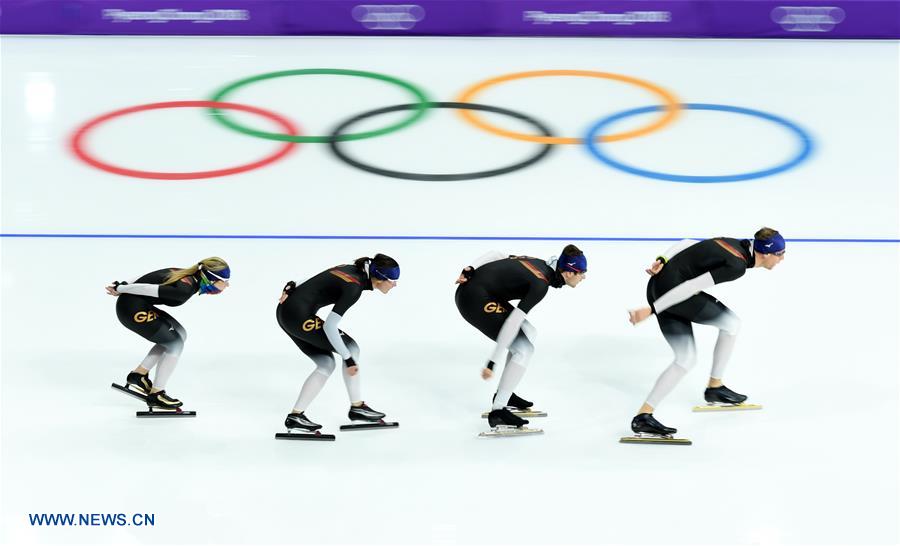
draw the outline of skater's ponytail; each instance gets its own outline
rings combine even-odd
[[[361,257],[354,261],[354,266],[362,272],[366,272],[366,266],[369,265],[369,276],[381,280],[397,280],[399,277],[399,266],[398,262],[389,256],[379,253],[372,258],[366,257]]]
[[[167,285],[175,283],[185,277],[192,276],[202,270],[212,272],[215,277],[226,279],[230,277],[230,269],[227,263],[222,258],[216,257],[209,257],[188,268],[178,269],[170,273],[166,280],[162,285]]]

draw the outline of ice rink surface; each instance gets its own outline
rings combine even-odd
[[[0,342],[0,539],[5,544],[898,544],[898,238],[898,58],[897,42],[371,38],[163,38],[3,37],[0,165],[2,292]],[[470,84],[505,73],[557,69],[603,71],[650,81],[688,103],[712,103],[760,110],[789,120],[812,136],[813,154],[793,170],[757,180],[724,184],[686,184],[643,178],[604,166],[579,145],[559,145],[532,167],[500,177],[454,182],[398,180],[362,172],[338,161],[325,144],[301,144],[277,163],[243,174],[205,180],[147,180],[104,173],[74,158],[68,142],[77,127],[104,113],[149,102],[206,100],[228,83],[260,73],[306,68],[340,68],[384,73],[419,85],[432,101],[454,101]],[[789,241],[786,260],[773,271],[749,270],[741,280],[709,290],[743,318],[743,328],[724,382],[765,407],[759,412],[698,414],[716,333],[697,326],[700,361],[655,414],[695,443],[690,447],[621,445],[617,441],[671,355],[653,320],[632,328],[625,310],[644,304],[645,268],[671,242],[621,238],[749,237],[763,224],[779,229]],[[397,257],[404,276],[391,294],[366,293],[341,324],[360,342],[364,399],[402,424],[398,430],[340,433],[335,443],[277,442],[273,439],[312,365],[279,330],[273,315],[282,284],[377,251]],[[458,270],[489,249],[549,258],[567,242],[579,244],[589,258],[589,277],[576,289],[553,290],[529,316],[539,332],[536,352],[518,392],[550,414],[531,423],[546,430],[542,437],[478,440],[495,383],[478,378],[492,344],[462,320],[452,302]],[[232,264],[232,286],[221,297],[198,297],[171,312],[189,331],[185,352],[167,390],[200,414],[194,420],[136,420],[139,403],[108,388],[141,361],[150,344],[120,326],[103,285],[167,266],[185,266],[215,254]],[[616,159],[644,169],[702,175],[758,170],[790,159],[799,145],[789,132],[764,120],[727,113],[685,111],[675,122],[652,134],[603,146]],[[86,144],[98,158],[131,169],[196,172],[255,161],[282,145],[225,129],[198,107],[126,115],[95,128]],[[402,132],[344,144],[349,155],[387,169],[441,173],[484,170],[526,159],[541,145],[498,137],[467,125],[454,111],[434,110]],[[305,134],[327,135],[340,123],[369,110],[412,102],[409,93],[381,81],[335,76],[295,76],[268,80],[237,90],[227,100],[267,109],[300,124]],[[553,77],[510,82],[484,91],[476,102],[514,110],[543,122],[561,136],[581,136],[602,117],[659,102],[648,91],[604,78]],[[153,527],[42,527],[29,524],[29,513],[153,513]],[[346,417],[347,397],[336,375],[307,412],[333,433]],[[368,131],[400,120],[399,114],[375,117],[353,129]],[[233,118],[260,131],[279,130],[253,115]],[[660,114],[649,114],[615,124],[614,130],[631,130]],[[489,117],[510,130],[529,131],[527,124]]]

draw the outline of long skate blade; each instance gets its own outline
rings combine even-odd
[[[502,437],[523,436],[543,434],[544,433],[543,429],[534,429],[526,427],[498,427],[486,432],[481,432],[478,436],[483,438],[498,437]]]
[[[341,425],[339,430],[347,431],[354,430],[367,429],[390,428],[399,428],[399,422],[386,422],[382,421],[380,422],[372,422],[359,424],[355,424]]]
[[[524,418],[547,417],[547,413],[542,411],[528,409],[530,410],[510,410],[513,414],[519,417]],[[482,418],[488,418],[490,412],[482,412]]]
[[[322,434],[318,432],[312,433],[295,433],[291,432],[287,433],[275,433],[275,439],[286,440],[322,441],[335,441],[336,437],[332,434]]]
[[[142,401],[146,402],[146,395],[141,394],[128,388],[124,386],[119,385],[115,383],[112,383],[111,386],[114,390],[120,391],[134,397]]]
[[[196,411],[184,411],[179,408],[174,410],[168,409],[152,408],[148,411],[139,411],[135,413],[138,418],[179,418],[196,417]]]
[[[740,404],[710,404],[699,406],[694,406],[692,410],[695,412],[732,411],[755,410],[761,410],[763,405],[742,403]]]
[[[687,445],[692,445],[692,441],[684,438],[677,438],[653,435],[655,436],[633,436],[620,438],[620,443],[649,444]]]

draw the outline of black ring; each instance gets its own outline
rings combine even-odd
[[[432,181],[459,181],[493,177],[513,172],[528,167],[544,158],[554,147],[550,144],[544,145],[536,155],[522,162],[502,168],[478,172],[454,174],[422,174],[388,170],[366,164],[350,157],[339,148],[347,143],[337,141],[348,127],[362,120],[379,115],[394,112],[422,108],[422,103],[398,105],[382,108],[360,114],[339,125],[330,136],[330,146],[333,153],[342,161],[361,170],[374,174],[389,177],[409,180]],[[506,115],[523,121],[535,127],[543,136],[550,137],[555,136],[545,125],[526,115],[502,108],[478,104],[454,102],[430,102],[425,104],[426,108],[444,108],[483,111]]]

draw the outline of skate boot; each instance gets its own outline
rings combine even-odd
[[[144,412],[137,412],[137,417],[196,417],[196,411],[183,411],[180,407],[184,404],[179,400],[168,396],[164,390],[161,390],[147,395],[146,400],[148,407],[148,411]]]
[[[291,413],[287,415],[284,424],[288,431],[287,433],[275,433],[275,439],[296,440],[335,441],[335,436],[331,434],[323,434],[318,430],[322,428],[322,425],[312,422],[305,414],[305,412],[297,413]]]
[[[322,425],[313,422],[306,416],[304,412],[298,413],[291,413],[287,415],[284,424],[289,432],[297,431],[298,432],[314,432],[322,428]]]
[[[747,398],[747,396],[737,393],[723,385],[715,388],[707,388],[704,393],[705,400],[710,404],[729,404],[733,405],[742,404]]]
[[[677,431],[677,429],[665,426],[654,418],[652,414],[648,413],[642,413],[635,416],[631,422],[631,426],[634,436],[621,438],[620,443],[644,443],[661,444],[692,445],[691,441],[687,439],[675,438],[673,436]]]
[[[158,409],[165,410],[176,410],[184,404],[181,401],[171,397],[166,394],[165,390],[161,390],[154,393],[148,394],[146,402],[151,411]]]
[[[340,430],[345,431],[382,428],[395,428],[399,427],[399,423],[395,422],[384,422],[385,414],[372,409],[363,402],[360,406],[351,406],[349,411],[348,416],[351,421],[365,421],[361,424],[350,424],[340,426]]]
[[[505,425],[505,426],[519,428],[529,423],[529,421],[515,415],[509,410],[505,408],[497,410],[492,410],[488,416],[488,422],[490,427],[493,428]]]
[[[714,388],[707,388],[703,394],[707,404],[702,406],[695,406],[693,410],[697,412],[744,410],[755,410],[762,409],[762,406],[758,404],[746,404],[747,396],[735,392],[729,389],[725,385]]]
[[[513,392],[505,405],[505,408],[510,410],[514,415],[525,418],[542,417],[546,417],[548,413],[534,409],[533,408],[533,403],[524,399],[514,393]],[[484,412],[481,418],[488,418],[490,412]],[[496,399],[497,393],[495,393],[492,399],[492,403]]]
[[[543,429],[533,429],[523,426],[528,424],[529,421],[521,418],[508,409],[505,408],[497,410],[492,410],[488,415],[488,422],[491,429],[489,432],[483,432],[478,435],[481,437],[491,437],[514,436],[537,434],[543,434]]]
[[[506,404],[506,408],[513,408],[524,411],[527,410],[533,406],[533,403],[529,401],[523,399],[514,393],[513,392]],[[492,403],[496,398],[497,394],[496,392],[492,398]]]
[[[351,406],[348,413],[348,418],[352,421],[358,421],[379,422],[385,417],[384,413],[376,411],[369,407],[364,402],[359,406]]]
[[[151,392],[152,382],[148,376],[150,374],[143,374],[133,371],[128,374],[126,381],[126,387],[131,390],[143,396],[147,396]]]
[[[670,436],[676,433],[677,429],[665,426],[654,418],[652,414],[648,413],[642,413],[634,417],[631,424],[632,431],[637,434],[654,434],[660,436]]]

